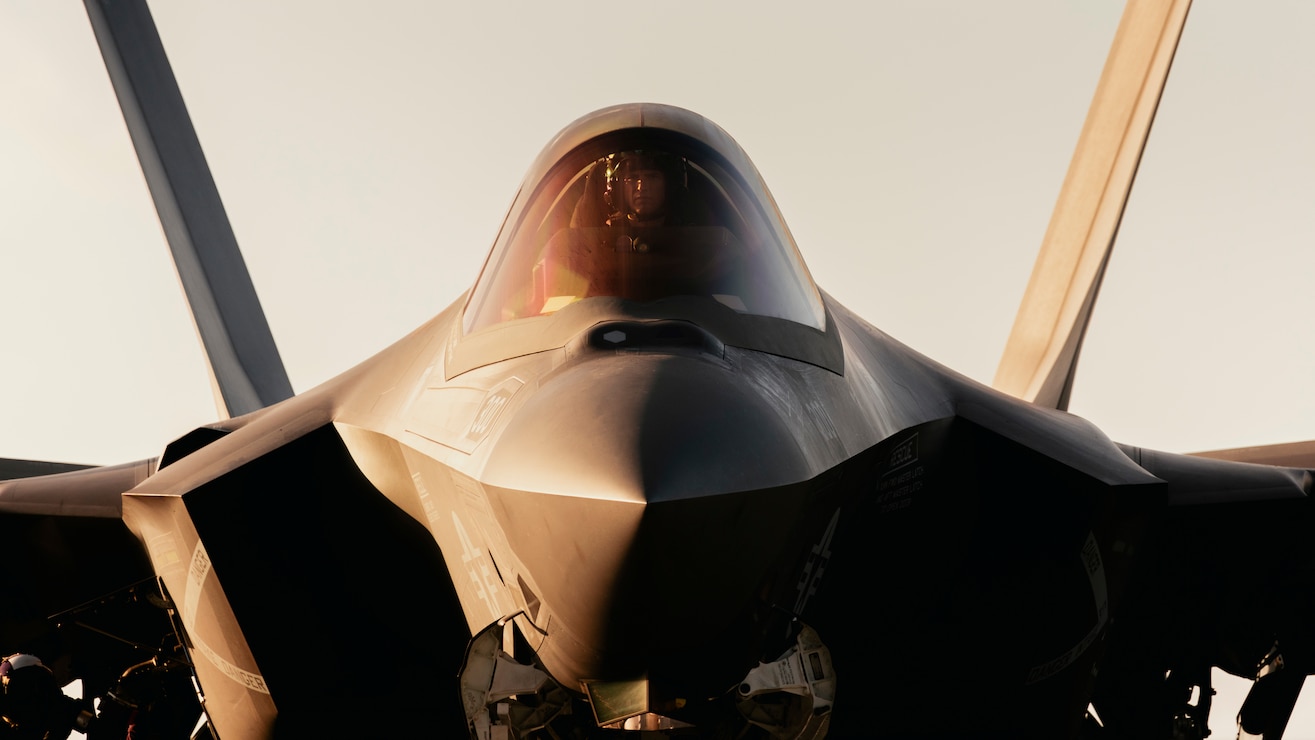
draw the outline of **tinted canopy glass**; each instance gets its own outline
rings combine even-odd
[[[825,329],[825,313],[819,296],[777,212],[747,160],[738,169],[732,158],[696,138],[673,131],[647,127],[609,132],[577,146],[551,166],[519,196],[468,304],[464,327],[470,332],[514,320],[549,316],[577,303],[603,298],[651,306],[666,299],[707,299],[740,314],[783,319],[820,330]]]

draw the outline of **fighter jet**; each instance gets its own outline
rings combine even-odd
[[[1308,447],[1228,453],[1297,467],[1176,456],[1116,443],[1064,408],[1084,328],[1187,6],[1131,3],[994,390],[916,353],[844,308],[815,284],[763,179],[732,136],[695,112],[647,102],[606,108],[567,125],[533,162],[473,288],[413,333],[342,375],[294,397],[143,3],[87,3],[202,336],[225,418],[174,439],[159,458],[79,471],[33,461],[7,461],[0,502],[8,545],[40,556],[1,564],[0,650],[37,653],[92,694],[204,719],[204,732],[224,738],[333,734],[499,737],[877,737],[1203,737],[1212,665],[1257,680],[1243,720],[1249,733],[1278,738],[1310,664],[1311,576]],[[149,666],[196,677],[196,692],[158,691],[133,703],[120,677]],[[1243,528],[1261,534],[1223,549],[1214,534]]]

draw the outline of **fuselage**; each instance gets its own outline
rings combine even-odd
[[[751,698],[760,691],[809,696],[812,715],[825,717],[834,680],[824,642],[853,690],[934,695],[903,680],[918,656],[991,663],[1002,681],[980,701],[1052,706],[1067,718],[1089,682],[1090,646],[1109,618],[1108,584],[1123,567],[1111,549],[1136,518],[1111,515],[1110,489],[1156,482],[1085,421],[1002,397],[918,355],[851,314],[815,287],[765,186],[743,152],[718,128],[688,111],[643,104],[600,111],[567,128],[534,164],[473,290],[425,325],[368,361],[309,392],[228,424],[130,494],[124,511],[171,591],[184,592],[184,621],[212,660],[211,684],[260,693],[262,643],[270,642],[232,593],[243,573],[258,574],[266,561],[238,550],[216,555],[205,546],[206,530],[225,520],[222,504],[205,505],[206,489],[250,492],[242,470],[280,454],[295,467],[322,458],[365,477],[333,494],[364,502],[377,492],[413,521],[415,553],[436,545],[446,574],[431,575],[456,594],[453,619],[421,607],[444,641],[472,640],[460,678],[467,717],[490,717],[468,688],[478,636],[494,629],[505,654],[579,697],[588,692],[599,725],[608,724],[592,687],[641,686],[644,700],[614,716],[703,726],[719,710],[755,716]],[[667,185],[660,217],[628,218],[619,189],[636,186],[634,172]],[[812,687],[760,682],[756,667],[787,659],[813,649]],[[1033,614],[1016,589],[1061,594],[1062,619]],[[320,546],[268,525],[269,553]],[[927,708],[894,700],[892,728],[915,726]],[[350,527],[352,513],[320,496],[324,528]],[[1019,521],[1036,510],[1055,523],[1036,538]],[[993,470],[1035,458],[1043,465],[1014,479]],[[272,584],[259,598],[283,600],[286,589]],[[211,604],[213,620],[198,618],[196,604]],[[912,682],[940,680],[925,667]],[[197,503],[168,504],[191,490]],[[287,482],[268,495],[295,496]],[[277,711],[257,695],[262,717]],[[409,616],[389,613],[378,629]],[[980,592],[996,578],[1009,587]],[[875,593],[883,609],[864,606]],[[458,666],[431,666],[445,676]]]

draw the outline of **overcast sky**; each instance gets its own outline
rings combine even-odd
[[[991,380],[1123,6],[1110,0],[824,3],[733,2],[602,3],[260,2],[188,3],[159,1],[153,11],[295,389],[303,391],[364,359],[445,307],[471,284],[526,168],[556,131],[589,111],[617,102],[654,101],[689,107],[721,125],[744,146],[768,182],[820,286],[899,340],[978,380]],[[1125,443],[1182,451],[1315,438],[1315,355],[1306,327],[1315,311],[1312,207],[1315,197],[1315,112],[1311,110],[1315,5],[1295,1],[1254,4],[1198,2],[1192,11],[1083,352],[1071,408]],[[4,0],[0,5],[0,441],[0,456],[107,463],[143,458],[216,415],[200,350],[82,5],[74,0]]]

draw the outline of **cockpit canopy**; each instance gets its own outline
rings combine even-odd
[[[631,104],[601,110],[577,120],[557,135],[532,164],[463,310],[462,334],[447,346],[445,373],[448,378],[494,363],[564,347],[596,327],[607,325],[602,336],[627,336],[641,324],[659,324],[713,339],[709,345],[776,354],[843,374],[843,348],[825,306],[763,181],[739,145],[719,127],[687,110],[655,104]]]
[[[513,206],[467,306],[464,329],[469,333],[511,321],[549,316],[577,304],[597,299],[649,305],[662,301],[704,299],[739,314],[780,319],[824,331],[826,322],[822,301],[772,201],[748,159],[727,134],[691,112],[647,104],[602,111],[569,127],[540,158]],[[606,128],[609,121],[614,129],[601,131],[563,153],[564,137]]]

